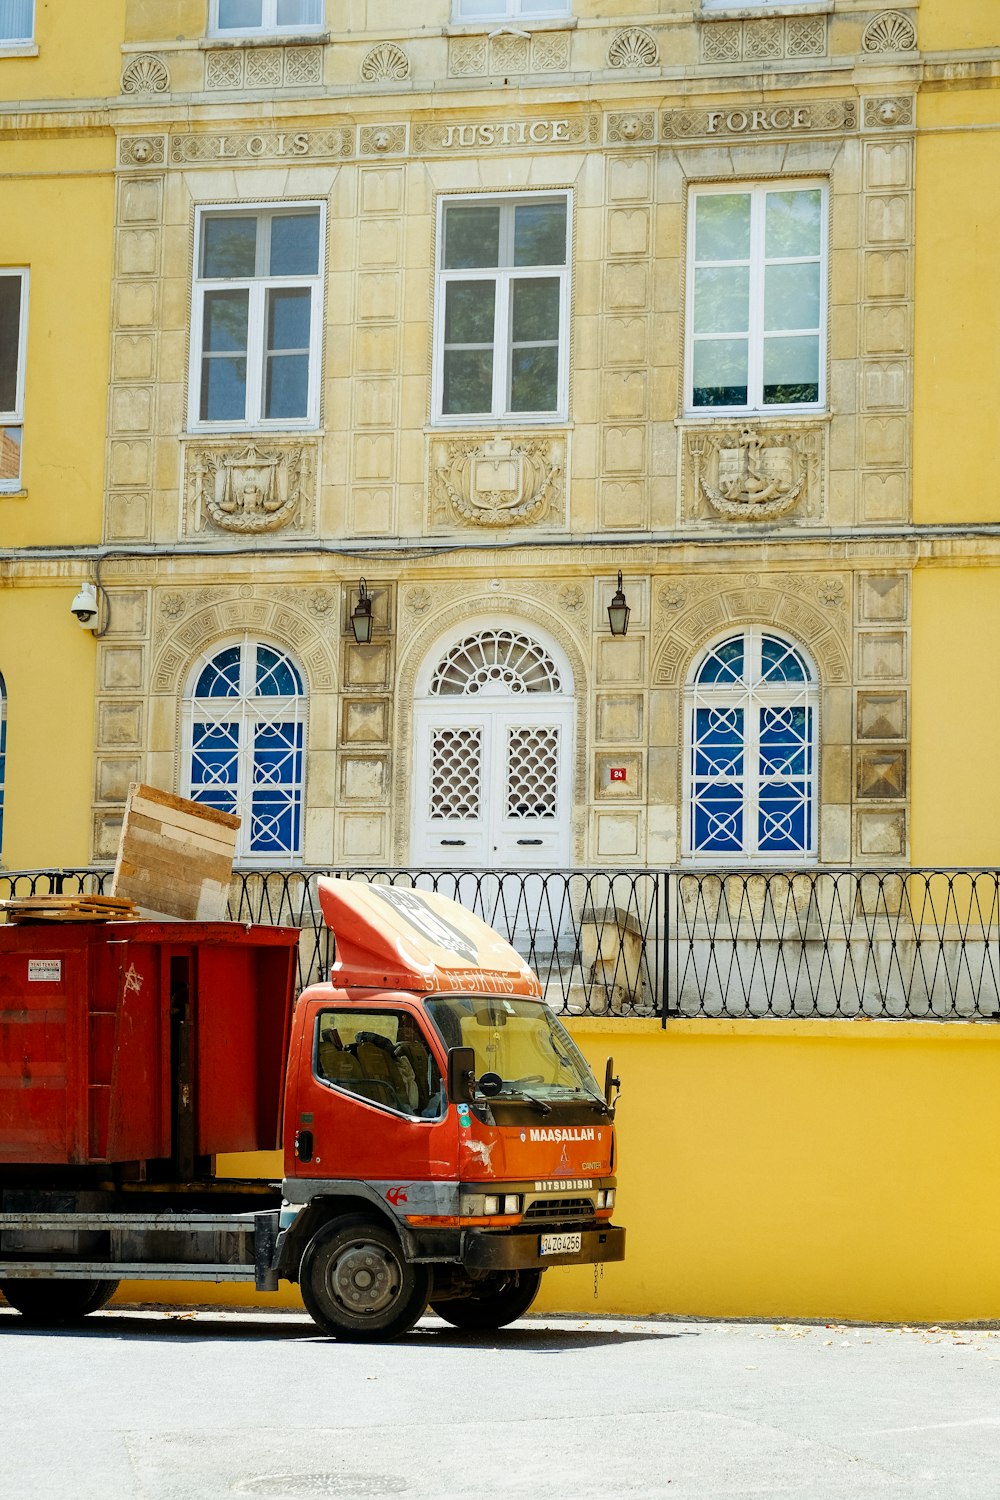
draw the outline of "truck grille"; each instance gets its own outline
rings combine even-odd
[[[538,1198],[527,1207],[524,1216],[524,1221],[554,1221],[589,1220],[594,1217],[595,1209],[593,1200],[585,1197]]]

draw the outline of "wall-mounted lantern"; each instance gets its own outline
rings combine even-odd
[[[365,580],[362,576],[359,582],[359,590],[357,602],[351,616],[351,624],[356,642],[361,645],[370,644],[372,637],[373,626],[372,603],[372,598],[367,589]]]
[[[608,607],[608,614],[611,633],[614,636],[626,636],[631,611],[623,591],[623,579],[622,572],[618,571],[618,587]]]

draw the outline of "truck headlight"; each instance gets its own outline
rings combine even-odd
[[[521,1211],[521,1197],[517,1194],[509,1194],[504,1196],[503,1205],[503,1211],[505,1215],[518,1215]]]
[[[485,1196],[483,1200],[483,1212],[484,1216],[493,1216],[500,1214],[500,1198],[496,1196]]]
[[[613,1209],[615,1201],[615,1189],[610,1189],[606,1190],[599,1190],[597,1196],[597,1209]]]

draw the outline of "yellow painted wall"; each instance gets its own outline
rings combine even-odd
[[[92,633],[81,628],[70,613],[69,605],[87,570],[67,563],[64,578],[47,586],[0,586],[0,671],[6,684],[8,705],[6,786],[2,862],[8,869],[87,864],[90,850],[89,813],[93,776],[95,642]]]
[[[918,44],[923,51],[953,49],[991,48],[1000,45],[1000,20],[998,20],[996,0],[921,0],[916,15],[918,30]]]
[[[126,0],[35,0],[35,40],[39,53],[33,57],[5,56],[0,67],[0,101],[105,98],[118,94],[122,64],[121,43],[123,37]]]
[[[946,567],[929,565],[916,568],[913,577],[912,632],[912,861],[915,866],[940,865],[997,866],[1000,862],[1000,800],[997,796],[994,746],[1000,745],[1000,674],[997,667],[996,623],[1000,618],[1000,570],[996,566]]]
[[[3,546],[74,544],[100,541],[105,453],[114,195],[114,144],[110,135],[95,138],[15,142],[4,145],[4,176],[0,183],[0,265],[30,269],[22,483],[27,499],[0,498],[0,528]]]
[[[624,1082],[619,1114],[619,1200],[615,1218],[629,1230],[628,1260],[606,1268],[595,1300],[593,1268],[549,1271],[537,1307],[538,1311],[908,1321],[1000,1318],[997,1247],[1000,1242],[1000,1031],[987,1025],[856,1022],[671,1022],[664,1032],[655,1021],[575,1022],[573,1031],[599,1075],[610,1051]],[[292,1289],[261,1298],[229,1288],[124,1287],[124,1299],[299,1305]]]

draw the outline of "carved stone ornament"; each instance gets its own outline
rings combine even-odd
[[[366,82],[398,81],[407,78],[410,72],[409,60],[405,52],[396,44],[385,42],[370,49],[363,58],[360,69],[360,77]]]
[[[874,18],[865,28],[862,38],[862,50],[867,53],[882,53],[908,51],[916,47],[916,32],[912,21],[899,11],[886,11]]]
[[[269,533],[289,526],[301,528],[312,507],[313,491],[314,453],[310,447],[261,446],[252,441],[245,446],[205,446],[187,450],[187,483],[190,526],[195,533],[212,526],[231,533],[248,534]]]
[[[438,440],[432,445],[431,470],[433,497],[441,520],[458,519],[477,526],[496,528],[541,521],[557,508],[561,512],[564,491],[565,439],[530,435],[516,438],[452,439]]]
[[[686,459],[695,499],[707,501],[712,511],[731,520],[751,523],[771,521],[792,511],[811,488],[818,489],[820,438],[815,429],[761,430],[749,424],[735,428],[691,431],[686,434]]]
[[[165,144],[163,136],[151,136],[153,137],[121,138],[119,145],[119,158],[121,166],[154,166],[163,164],[165,156]]]
[[[360,132],[360,150],[362,155],[396,153],[404,151],[406,147],[406,125],[362,126]]]
[[[655,138],[656,119],[653,111],[640,111],[623,114],[613,113],[607,117],[607,138],[610,143],[652,142]]]
[[[857,101],[850,99],[804,101],[792,104],[769,102],[765,104],[728,105],[723,108],[690,108],[665,110],[662,116],[662,132],[665,140],[686,139],[698,137],[764,139],[787,135],[792,137],[804,134],[853,131],[857,124]]]
[[[656,40],[650,32],[642,28],[634,27],[620,31],[611,42],[608,54],[609,66],[616,68],[637,68],[655,66],[658,61],[658,49]]]
[[[866,99],[864,110],[865,125],[869,128],[888,128],[911,125],[913,121],[913,96],[894,96],[889,98]]]
[[[151,94],[168,92],[170,88],[170,75],[166,64],[157,56],[150,54],[142,54],[129,60],[123,68],[120,85],[122,94]]]

